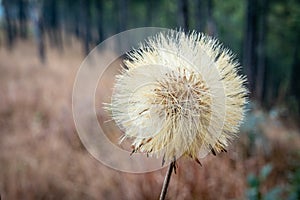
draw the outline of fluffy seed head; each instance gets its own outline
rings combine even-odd
[[[230,139],[238,132],[238,128],[243,117],[246,100],[247,89],[244,87],[245,77],[238,74],[238,63],[230,51],[222,47],[218,41],[202,34],[193,33],[187,34],[180,31],[169,31],[148,39],[140,48],[129,53],[128,58],[124,60],[125,67],[117,77],[111,104],[112,117],[125,133],[122,139],[133,138],[133,152],[139,151],[154,155],[164,155],[166,160],[170,160],[186,154],[194,159],[205,156],[210,150],[214,153],[224,151]]]

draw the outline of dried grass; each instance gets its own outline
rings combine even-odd
[[[35,47],[32,42],[19,42],[11,52],[2,47],[0,51],[0,155],[0,192],[2,199],[143,199],[154,199],[158,198],[166,169],[141,175],[122,173],[108,168],[97,161],[88,154],[81,144],[77,135],[72,117],[71,104],[72,87],[76,72],[83,58],[79,44],[75,42],[62,52],[52,49],[47,49],[47,64],[43,67],[37,58]],[[257,173],[265,163],[271,163],[274,167],[272,174],[262,189],[264,191],[279,184],[286,184],[288,171],[299,167],[299,157],[293,153],[299,149],[299,131],[290,130],[282,125],[279,130],[271,120],[261,129],[265,131],[270,147],[269,152],[261,151],[256,147],[249,153],[250,146],[246,135],[242,134],[241,138],[236,140],[226,154],[215,157],[211,155],[202,160],[203,168],[188,159],[181,159],[178,164],[178,173],[173,175],[167,197],[171,199],[244,199],[247,185],[246,180],[247,175],[251,172]],[[100,118],[104,114],[100,112]]]

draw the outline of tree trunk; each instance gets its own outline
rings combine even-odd
[[[258,35],[258,39],[257,66],[256,87],[256,99],[262,103],[263,101],[264,92],[265,88],[265,79],[266,59],[266,34],[267,30],[266,23],[266,18],[268,14],[268,0],[262,0],[260,6],[261,7],[260,12]]]
[[[58,6],[59,2],[58,0],[48,0],[43,2],[43,7],[44,5],[43,12],[44,26],[49,36],[50,42],[51,40],[50,45],[54,47],[58,47],[61,50],[63,46],[62,45],[62,39],[60,27],[59,8]]]
[[[253,96],[255,83],[256,55],[256,34],[257,26],[256,22],[257,22],[256,4],[256,0],[247,0],[246,15],[246,27],[244,35],[244,43],[243,60],[243,64],[246,69],[246,71],[248,78],[249,84],[250,96]]]
[[[96,0],[97,16],[97,23],[98,39],[98,43],[102,42],[104,40],[104,36],[103,21],[103,1],[101,0]]]
[[[295,48],[293,58],[292,72],[291,81],[290,86],[291,84],[291,91],[290,91],[292,96],[294,96],[297,102],[298,116],[299,118],[300,114],[300,81],[299,77],[300,71],[300,64],[299,66],[300,60],[300,56],[299,45],[295,45]],[[300,43],[300,39],[298,37],[296,44],[298,44]]]
[[[42,63],[45,63],[46,59],[45,50],[45,44],[44,39],[45,41],[44,32],[44,23],[43,21],[41,7],[39,3],[35,3],[34,6],[31,11],[32,13],[31,18],[33,26],[33,35],[35,38],[37,45],[38,54],[39,58]]]
[[[208,13],[207,20],[207,34],[213,36],[217,37],[217,30],[215,22],[213,16],[213,8],[214,10],[213,2],[212,0],[208,0],[208,4],[207,7],[208,11],[207,15]]]
[[[197,0],[196,5],[196,22],[197,20],[196,25],[196,29],[200,32],[204,32],[205,30],[205,17],[204,8],[205,4],[204,6],[204,1],[202,0]]]
[[[127,29],[128,19],[129,2],[129,0],[119,0],[118,3],[119,3],[118,5],[119,17],[118,15],[119,19],[119,25],[118,29],[119,27],[119,32],[124,31]]]
[[[83,26],[84,32],[82,36],[83,38],[82,37],[83,42],[84,50],[85,55],[88,55],[90,48],[89,50],[89,46],[91,38],[91,30],[90,32],[91,27],[90,20],[91,16],[90,7],[90,0],[81,0],[81,5],[83,9]]]
[[[25,0],[20,0],[18,1],[19,11],[19,23],[20,33],[20,37],[24,39],[25,38],[27,38],[27,4]]]
[[[11,48],[13,44],[14,35],[13,30],[11,18],[10,14],[9,10],[10,12],[9,0],[3,0],[2,3],[4,9],[5,21],[6,36],[7,42],[8,47]]]
[[[179,5],[178,8],[179,17],[178,21],[179,19],[179,25],[185,30],[183,31],[188,31],[189,29],[189,15],[188,4],[188,0],[179,0],[178,5]]]

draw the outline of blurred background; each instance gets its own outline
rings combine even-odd
[[[185,158],[180,160],[177,174],[173,175],[167,197],[173,199],[300,199],[300,141],[299,122],[300,100],[300,16],[300,2],[296,0],[229,0],[223,1],[211,0],[65,0],[0,0],[0,194],[3,199],[158,199],[166,169],[146,174],[128,174],[112,170],[95,160],[85,149],[78,138],[72,116],[72,89],[76,73],[85,56],[100,42],[115,34],[128,29],[146,26],[195,30],[217,37],[223,44],[234,52],[242,64],[241,71],[247,75],[250,94],[249,110],[239,136],[230,146],[227,153],[223,153],[215,157],[210,155],[201,160],[203,167]],[[100,112],[96,114],[101,118],[104,113]]]

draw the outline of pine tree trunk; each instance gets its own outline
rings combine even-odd
[[[11,48],[13,44],[14,35],[13,30],[11,18],[10,14],[9,10],[10,12],[9,6],[10,8],[9,4],[10,6],[9,0],[3,0],[2,3],[4,9],[5,21],[6,36],[7,40],[7,44],[9,48]]]
[[[300,116],[300,78],[299,80],[300,69],[299,65],[300,61],[300,56],[299,45],[295,45],[294,53],[293,58],[292,72],[291,81],[290,86],[291,84],[291,91],[290,91],[292,96],[294,96],[297,102],[298,113],[297,113],[299,118]],[[298,44],[300,43],[300,39],[298,37],[296,44]]]
[[[256,99],[262,103],[264,94],[265,87],[266,57],[266,35],[267,31],[266,22],[266,18],[268,14],[268,0],[261,0],[260,5],[261,7],[260,12],[258,36],[258,43],[257,62],[257,66],[256,87]]]
[[[257,17],[256,8],[257,8],[256,4],[257,4],[256,0],[247,0],[246,15],[246,27],[244,35],[244,42],[243,47],[244,45],[243,58],[243,64],[246,70],[246,73],[248,77],[249,84],[250,96],[254,95],[255,78],[256,64],[256,39],[257,21]]]
[[[90,28],[91,30],[90,17],[91,16],[90,9],[90,0],[82,0],[81,3],[83,10],[83,32],[84,32],[82,36],[83,41],[84,51],[85,55],[88,55],[90,48],[89,50],[89,46],[91,38],[91,33]]]
[[[207,34],[213,36],[217,37],[217,30],[215,22],[213,16],[213,8],[214,10],[213,2],[212,0],[208,0],[207,11],[208,11],[207,15],[208,13],[207,20]]]
[[[96,1],[97,15],[97,24],[98,38],[98,42],[102,42],[104,40],[104,36],[103,21],[103,2],[102,0],[98,0]]]
[[[200,32],[204,32],[205,30],[205,20],[204,5],[203,0],[197,0],[196,5],[196,22],[197,20],[196,26],[198,31]]]
[[[25,0],[20,0],[18,1],[19,11],[19,17],[20,37],[22,38],[26,38],[27,36],[27,12],[26,14],[27,8],[27,4]]]
[[[118,2],[119,20],[118,19],[119,23],[119,32],[124,31],[127,29],[128,19],[129,0],[119,0]]]
[[[188,0],[179,0],[178,5],[179,5],[178,10],[179,16],[178,14],[179,19],[178,19],[180,27],[184,29],[184,31],[188,31],[189,29],[189,15],[188,4]]]

